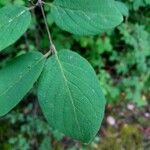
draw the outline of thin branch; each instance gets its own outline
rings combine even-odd
[[[49,49],[52,53],[56,53],[56,49],[54,44],[53,43],[50,31],[48,25],[45,13],[43,7],[43,1],[42,0],[38,0],[38,3],[41,9],[42,14],[44,19],[45,26],[48,34],[49,42]]]
[[[46,58],[48,58],[50,56],[51,52],[52,51],[48,51],[44,56]]]

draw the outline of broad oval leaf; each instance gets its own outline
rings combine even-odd
[[[52,14],[57,25],[61,28],[69,32],[80,35],[94,35],[108,30],[113,28],[121,23],[123,19],[123,17],[117,8],[114,0],[54,0],[54,1],[51,6],[52,8]]]
[[[16,106],[27,93],[32,87],[38,78],[43,68],[45,60],[44,56],[40,53],[36,52],[31,52],[33,53],[28,53],[20,56],[14,59],[7,64],[4,68],[0,70],[0,117],[8,113],[12,108]]]
[[[99,82],[94,71],[89,63],[83,58],[76,53],[67,50],[63,50],[49,58],[46,64],[40,79],[39,86],[38,95],[41,108],[51,127],[56,129],[68,136],[81,141],[87,143],[92,140],[98,131],[103,118],[105,105],[105,99],[102,92],[100,87]]]
[[[6,6],[0,9],[0,51],[4,49],[18,40],[23,34],[26,31],[30,24],[31,19],[31,15],[28,9],[29,8],[27,8],[23,6],[15,6],[9,5],[11,6]]]

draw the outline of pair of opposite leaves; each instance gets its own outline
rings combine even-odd
[[[20,101],[32,87],[39,77],[42,72],[38,85],[38,96],[41,108],[50,125],[54,128],[57,129],[67,135],[87,143],[92,139],[93,139],[98,130],[103,118],[105,104],[105,100],[100,88],[95,72],[87,61],[76,53],[64,50],[52,56],[47,60],[41,53],[35,52],[25,54],[14,59],[10,62],[4,68],[0,70],[0,116],[2,116],[9,112],[13,107],[17,105]],[[114,27],[122,21],[122,16],[118,8],[125,8],[121,3],[119,4],[112,0],[75,0],[77,1],[71,0],[56,0],[51,4],[52,10],[52,14],[57,25],[63,29],[75,34],[84,35],[94,35]],[[31,18],[29,10],[22,6],[10,6],[0,9],[0,50],[2,50],[16,41],[27,29],[30,23]],[[125,9],[121,12],[126,13]]]

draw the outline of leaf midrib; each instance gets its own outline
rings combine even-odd
[[[72,95],[68,85],[67,82],[68,81],[63,70],[63,67],[60,60],[59,59],[58,55],[56,54],[55,53],[56,59],[56,60],[60,69],[64,82],[67,89],[67,91],[69,95],[70,101],[71,101],[74,113],[74,116],[79,130],[82,137],[83,137],[81,128],[79,124],[78,118],[76,114],[76,109],[73,98],[72,99]]]
[[[110,15],[107,15],[107,13],[102,15],[100,13],[94,12],[88,10],[84,10],[75,8],[71,8],[60,5],[53,3],[52,2],[51,6],[56,7],[58,9],[57,7],[61,7],[59,8],[70,11],[76,11],[80,12],[93,14],[103,16],[110,17]],[[113,14],[111,14],[112,17]],[[115,16],[115,15],[114,14],[114,16]]]
[[[80,9],[75,8],[71,8],[60,5],[53,3],[52,6],[56,7],[60,7],[61,9],[65,9],[71,11],[76,11],[87,12],[89,11],[85,11],[84,9],[84,11]]]
[[[19,18],[20,17],[28,11],[28,9],[24,9],[26,10],[23,10],[19,13],[13,18],[8,18],[9,20],[5,23],[1,25],[3,26],[0,26],[0,29],[7,25],[11,24],[14,20]],[[10,22],[10,20],[11,20],[11,21]]]

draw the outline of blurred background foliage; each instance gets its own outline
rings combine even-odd
[[[79,53],[89,61],[95,69],[107,101],[106,113],[102,127],[94,141],[90,145],[85,145],[65,137],[60,133],[51,129],[46,122],[42,114],[36,99],[36,88],[33,88],[29,94],[24,99],[16,108],[3,118],[0,119],[0,150],[28,150],[32,149],[41,150],[103,150],[150,150],[150,0],[123,0],[129,9],[128,16],[124,18],[124,22],[115,29],[97,36],[79,37],[63,31],[54,24],[50,11],[50,7],[45,6],[45,10],[48,22],[56,48],[59,50],[63,48],[71,49]],[[19,41],[0,54],[0,69],[4,66],[8,60],[27,51],[31,51],[38,50],[45,54],[48,50],[48,39],[41,13],[39,8],[37,8],[31,12],[33,17],[30,28]],[[0,7],[11,4],[18,4],[25,5],[29,7],[37,1],[17,0],[0,0]]]

